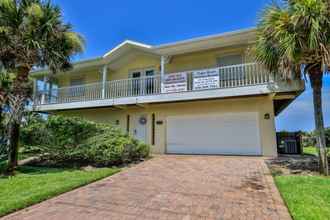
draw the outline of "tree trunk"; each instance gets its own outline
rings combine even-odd
[[[16,168],[17,168],[18,162],[19,141],[20,124],[15,121],[14,121],[10,124],[9,129],[9,144],[8,161],[7,172],[9,175],[13,175]]]
[[[323,77],[323,73],[321,69],[320,68],[316,68],[312,70],[311,69],[309,76],[310,76],[311,84],[313,91],[313,96],[314,112],[316,132],[317,143],[319,151],[319,158],[320,172],[325,175],[329,175],[328,163],[327,152],[325,134],[324,123],[322,105],[322,91]]]
[[[1,103],[0,104],[0,138],[1,138],[4,132],[3,122],[4,118],[3,115],[3,111],[2,113],[3,109]]]
[[[24,111],[25,105],[27,100],[30,95],[31,91],[31,86],[29,83],[28,75],[31,68],[22,66],[17,69],[17,74],[16,78],[13,83],[13,89],[12,93],[13,95],[13,99],[9,101],[9,106],[11,110],[11,119],[9,123],[8,133],[9,147],[8,161],[7,174],[10,175],[14,175],[14,172],[17,167],[18,163],[19,142],[20,130],[20,125]]]

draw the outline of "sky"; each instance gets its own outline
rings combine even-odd
[[[244,28],[248,28],[256,26],[261,10],[272,0],[237,0],[233,1],[217,0],[114,0],[95,0],[91,1],[83,0],[53,0],[53,2],[61,6],[65,21],[71,23],[76,31],[82,34],[86,41],[86,51],[77,57],[78,60],[82,60],[101,56],[120,43],[127,39],[153,45],[157,45],[191,38],[220,33]],[[314,130],[314,124],[312,98],[312,91],[307,83],[305,92],[299,97],[285,110],[276,118],[276,126],[277,130],[287,130],[291,131],[302,130]],[[326,126],[330,126],[330,78],[326,77],[324,84],[323,95],[325,122]]]

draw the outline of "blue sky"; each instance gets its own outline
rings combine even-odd
[[[122,0],[118,1],[100,0],[87,1],[77,0],[52,0],[61,6],[63,11],[65,20],[72,23],[76,31],[81,33],[87,41],[86,52],[78,57],[78,59],[87,59],[103,55],[112,48],[127,39],[133,40],[154,45],[192,38],[206,35],[219,33],[244,28],[255,27],[259,13],[272,0],[255,0],[251,1],[241,0],[231,1],[209,0],[142,0],[138,1],[134,0]],[[312,130],[314,127],[313,114],[313,110],[310,86],[307,84],[307,90],[286,109],[276,120],[276,126],[278,130]],[[330,79],[327,77],[324,88],[324,112],[326,125],[330,126]]]

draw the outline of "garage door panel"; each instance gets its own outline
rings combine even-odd
[[[208,115],[180,116],[167,118],[167,152],[170,153],[195,154],[222,154],[245,155],[261,155],[257,113],[238,113],[236,114]]]

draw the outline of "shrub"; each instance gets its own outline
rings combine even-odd
[[[20,133],[20,141],[23,146],[25,151],[33,152],[37,150],[38,151],[40,150],[39,147],[41,145],[45,146],[50,144],[50,141],[49,136],[50,136],[49,132],[46,128],[46,121],[41,115],[37,114],[32,114],[27,116],[27,118],[25,123],[24,123]]]
[[[92,164],[98,166],[102,166],[117,165],[134,161],[139,160],[148,156],[150,151],[149,146],[123,133],[119,129],[107,124],[99,124],[75,117],[52,116],[45,120],[37,120],[27,124],[22,130],[22,135],[21,139],[25,149],[29,151],[40,152],[44,161],[48,164],[55,165],[83,165]]]
[[[95,123],[88,121],[78,117],[51,116],[47,121],[46,125],[46,129],[50,132],[52,141],[54,145],[61,146],[71,147],[75,147],[82,143],[91,136],[97,133],[97,127]]]
[[[149,146],[121,133],[118,129],[113,128],[105,129],[105,132],[90,138],[82,147],[83,149],[87,149],[86,155],[89,161],[94,163],[99,166],[115,165],[125,163],[127,163],[147,157],[149,154]]]

